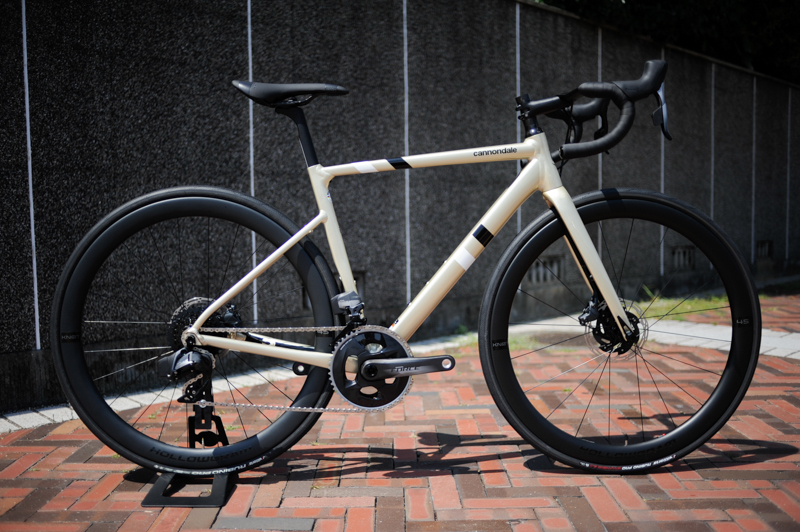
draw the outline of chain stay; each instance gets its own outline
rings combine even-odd
[[[317,332],[321,333],[330,332],[338,332],[344,329],[344,326],[332,326],[328,327],[284,327],[262,328],[243,328],[239,327],[227,328],[211,328],[203,327],[198,331],[202,333],[276,333],[299,332]]]

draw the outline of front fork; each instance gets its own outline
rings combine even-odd
[[[572,199],[563,186],[543,192],[543,196],[550,205],[555,208],[560,218],[565,225],[569,235],[568,244],[575,260],[587,284],[594,294],[599,291],[620,330],[626,338],[634,334],[634,330],[629,320],[608,274],[577,210]]]

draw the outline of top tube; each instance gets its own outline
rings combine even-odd
[[[337,176],[361,174],[389,171],[411,168],[418,168],[492,162],[515,160],[527,160],[535,156],[535,146],[533,142],[526,142],[432,153],[407,156],[398,158],[356,162],[332,166],[324,167],[324,171],[333,177]]]

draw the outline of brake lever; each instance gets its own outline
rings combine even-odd
[[[659,89],[654,94],[659,106],[652,114],[653,123],[657,126],[661,126],[662,134],[669,140],[674,140],[668,130],[667,111],[667,106],[664,94],[664,83],[662,83]]]

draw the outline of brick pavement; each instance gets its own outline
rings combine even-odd
[[[459,358],[455,372],[418,377],[403,404],[387,412],[354,415],[324,414],[313,430],[297,445],[272,464],[242,475],[225,509],[145,509],[139,505],[152,481],[152,474],[125,461],[97,441],[78,419],[14,431],[0,436],[0,531],[165,531],[218,530],[409,531],[621,531],[636,530],[787,531],[800,529],[800,451],[800,361],[763,355],[748,395],[733,418],[710,442],[681,461],[644,475],[593,475],[555,464],[523,442],[494,407],[483,379],[475,347],[448,348]],[[763,299],[765,326],[780,332],[800,332],[800,295]],[[182,494],[198,493],[211,485],[185,487]]]

